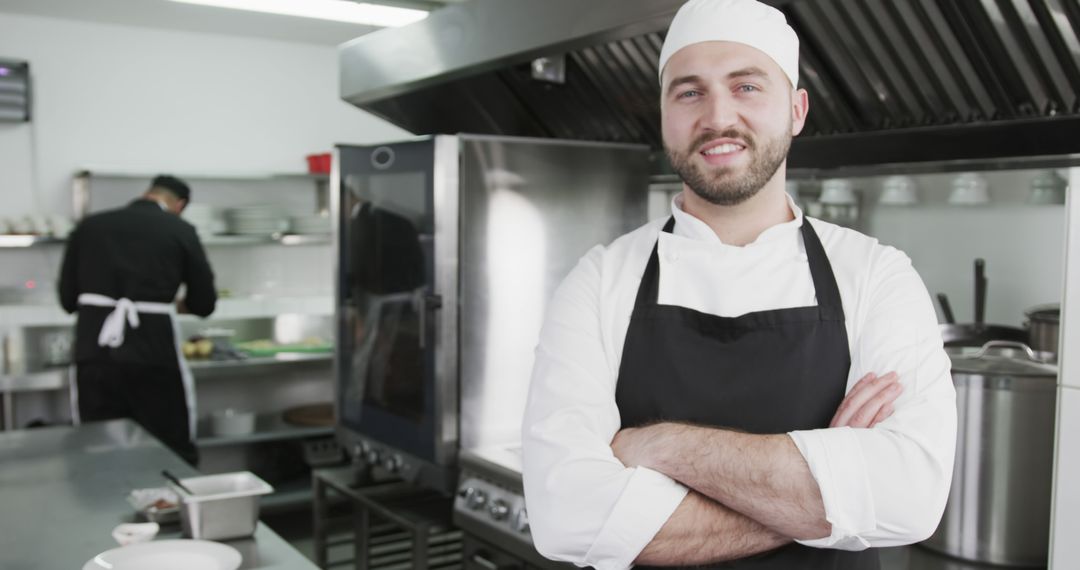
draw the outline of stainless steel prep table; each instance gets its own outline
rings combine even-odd
[[[48,570],[80,568],[98,553],[118,546],[110,532],[119,523],[133,522],[134,512],[125,499],[131,489],[164,486],[161,469],[168,469],[181,477],[199,474],[146,432],[130,420],[115,420],[72,427],[56,427],[0,433],[0,567],[9,570]],[[316,566],[265,525],[259,523],[252,538],[225,542],[240,551],[243,556],[242,569],[316,570]],[[157,538],[179,538],[179,525],[164,526]]]

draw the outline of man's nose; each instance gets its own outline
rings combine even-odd
[[[714,130],[723,130],[733,126],[738,122],[738,114],[730,98],[721,96],[713,96],[708,100],[705,112],[702,118],[702,126]]]

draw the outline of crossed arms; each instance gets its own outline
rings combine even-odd
[[[615,456],[628,467],[646,467],[668,476],[691,489],[666,523],[638,556],[635,563],[654,565],[697,565],[741,558],[776,548],[796,539],[812,540],[827,537],[831,532],[818,486],[801,454],[789,436],[747,434],[728,430],[673,423],[658,423],[646,427],[624,429],[617,433],[611,445]],[[895,374],[880,376],[868,374],[848,393],[832,420],[830,427],[869,428],[884,420],[892,413],[893,403],[903,389]]]

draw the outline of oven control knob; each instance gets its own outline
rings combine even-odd
[[[470,501],[472,496],[476,493],[476,489],[472,487],[463,487],[458,491],[457,495],[462,499],[468,504]]]
[[[487,500],[487,495],[484,491],[477,489],[467,499],[467,506],[473,510],[479,510],[485,507]]]
[[[403,465],[403,461],[400,455],[395,454],[393,455],[389,455],[383,459],[383,468],[390,473],[397,473]]]
[[[499,521],[505,520],[509,514],[509,506],[506,501],[500,499],[496,499],[489,505],[488,510],[489,514],[494,520]]]
[[[523,533],[529,532],[529,522],[527,513],[524,507],[517,510],[511,523],[514,530]]]
[[[376,449],[370,449],[365,453],[365,458],[366,462],[370,465],[379,465],[381,458],[381,453]]]

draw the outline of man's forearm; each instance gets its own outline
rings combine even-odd
[[[661,450],[654,459],[657,464],[648,466],[662,473],[783,535],[798,539],[815,539],[829,536],[832,527],[826,520],[820,490],[803,457],[788,435],[758,435],[680,424],[665,424],[657,435],[661,441],[653,442],[652,448]]]
[[[691,491],[653,539],[637,557],[634,564],[661,566],[683,566],[715,563],[742,558],[777,548],[792,541],[761,524],[698,493]]]

